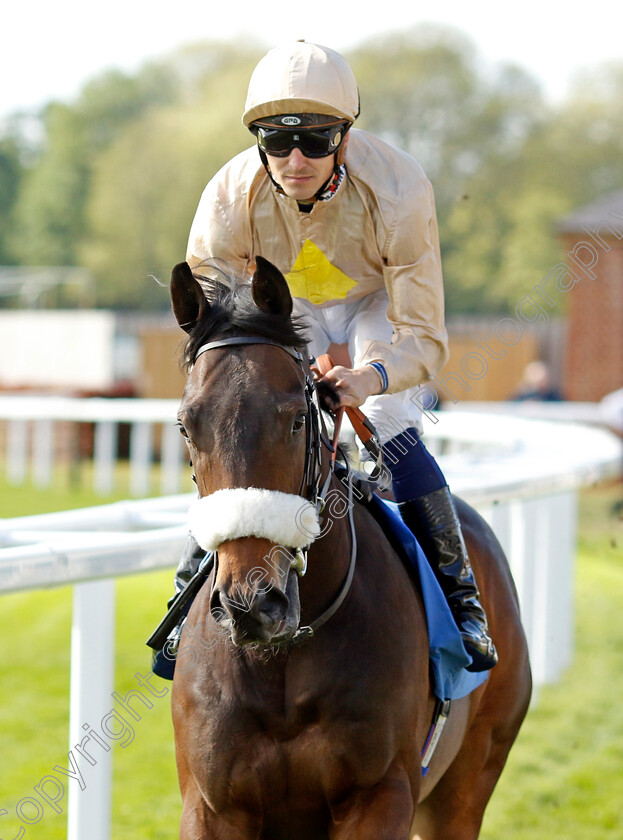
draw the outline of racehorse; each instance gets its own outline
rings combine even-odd
[[[179,411],[179,426],[187,441],[199,496],[193,521],[208,532],[199,543],[218,548],[215,565],[188,613],[179,649],[172,694],[176,757],[183,803],[180,840],[473,840],[478,837],[485,809],[525,715],[531,692],[530,668],[514,585],[502,549],[482,517],[457,499],[464,535],[500,660],[483,684],[469,695],[454,702],[425,776],[421,756],[437,706],[431,688],[427,628],[421,597],[398,553],[369,510],[331,470],[330,442],[319,419],[301,325],[291,318],[292,300],[284,277],[260,256],[250,286],[194,276],[186,262],[174,267],[171,282],[172,306],[179,325],[188,333],[184,354],[189,376]],[[347,501],[335,516],[316,516],[333,492]]]

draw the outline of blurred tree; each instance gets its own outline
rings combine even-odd
[[[461,195],[466,178],[481,170],[491,158],[516,154],[543,114],[543,102],[537,83],[517,66],[505,65],[483,72],[474,45],[463,35],[452,28],[424,25],[402,34],[393,34],[364,45],[352,55],[353,67],[360,83],[362,110],[359,126],[367,129],[406,150],[420,162],[434,185],[440,216]]]
[[[88,156],[83,137],[83,126],[78,114],[68,106],[56,103],[48,106],[45,117],[46,145],[41,157],[30,171],[26,171],[21,192],[16,206],[15,223],[11,238],[11,248],[18,261],[24,265],[75,265],[75,245],[83,231],[82,210],[87,193]]]
[[[393,33],[364,44],[351,55],[351,62],[360,86],[361,102],[361,116],[357,126],[369,130],[409,152],[420,161],[432,179],[442,170],[446,149],[464,129],[465,115],[478,95],[474,51],[470,42],[458,32],[437,27],[418,27],[404,34]]]
[[[251,137],[240,120],[249,75],[258,55],[204,44],[180,51],[170,59],[170,69],[183,79],[181,101],[174,105],[148,112],[125,128],[95,162],[90,195],[86,210],[89,230],[80,249],[81,262],[93,271],[97,280],[98,302],[103,305],[138,307],[168,306],[168,297],[154,280],[154,276],[168,282],[171,267],[184,258],[190,225],[201,193],[208,180],[231,156],[251,144]],[[205,77],[197,68],[208,67]]]
[[[621,65],[608,65],[585,76],[567,102],[549,110],[545,117],[535,122],[517,149],[509,153],[489,155],[480,169],[463,183],[465,199],[455,202],[442,222],[442,246],[448,308],[451,312],[512,311],[516,305],[564,255],[562,244],[556,237],[555,221],[576,207],[612,190],[623,188],[623,70]],[[558,299],[563,309],[566,298],[561,294]]]
[[[174,95],[174,88],[159,66],[147,66],[135,79],[116,71],[107,73],[87,85],[75,105],[52,103],[47,107],[43,116],[45,139],[39,156],[24,174],[23,185],[18,199],[10,238],[12,253],[21,264],[44,265],[77,265],[78,246],[86,231],[84,208],[89,194],[91,170],[96,157],[116,136],[123,126],[151,107],[165,103]]]
[[[19,192],[22,170],[20,159],[20,151],[17,138],[9,133],[0,138],[0,265],[12,264],[13,260],[8,243],[8,237],[10,221],[14,206]]]
[[[449,312],[512,312],[517,303],[563,255],[553,227],[557,217],[623,183],[623,64],[606,65],[579,79],[568,101],[556,107],[546,105],[536,82],[523,69],[509,64],[487,66],[470,41],[455,29],[429,26],[376,38],[348,55],[361,86],[362,114],[357,124],[409,151],[422,163],[435,188]],[[43,139],[36,157],[26,158],[22,141],[0,133],[0,256],[20,263],[84,265],[96,274],[98,304],[119,307],[166,307],[167,295],[150,276],[167,280],[170,267],[184,256],[190,224],[203,186],[222,164],[252,141],[240,122],[250,72],[265,48],[250,42],[241,46],[196,42],[129,76],[115,71],[92,80],[73,104],[52,103],[43,113]]]
[[[96,153],[106,148],[114,141],[125,126],[130,124],[143,114],[159,107],[164,107],[178,99],[180,94],[180,81],[167,65],[159,62],[150,62],[143,67],[135,77],[129,76],[117,70],[109,71],[86,84],[75,106],[84,126],[85,141],[88,142],[90,154]]]
[[[623,187],[623,63],[610,62],[595,68],[579,77],[567,100],[554,111],[544,128],[527,139],[523,151],[527,175],[533,175],[530,171],[538,167],[547,185],[564,193],[573,206],[589,201],[611,190]]]
[[[463,199],[455,204],[448,217],[445,238],[441,241],[447,308],[450,313],[466,312],[479,313],[485,312],[512,313],[516,305],[563,256],[562,249],[554,234],[553,223],[568,209],[568,205],[559,193],[531,181],[522,186],[515,178],[511,166],[498,171],[500,188],[496,191],[494,174],[489,169],[481,179],[474,179]]]
[[[542,202],[537,198],[538,182],[532,182],[525,204],[519,200],[523,186],[522,160],[526,143],[536,133],[542,132],[550,117],[538,85],[522,68],[507,64],[485,67],[469,39],[448,27],[426,26],[363,45],[353,56],[353,66],[360,81],[362,104],[361,126],[409,151],[422,165],[434,185],[440,229],[448,311],[505,311],[514,305],[530,272],[546,266],[557,246],[551,236],[551,221],[566,205],[557,199],[555,188],[541,190]]]

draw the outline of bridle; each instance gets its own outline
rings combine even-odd
[[[194,356],[193,367],[202,354],[213,349],[249,345],[271,345],[283,350],[297,363],[303,373],[306,405],[305,444],[305,461],[299,494],[316,507],[318,514],[324,509],[329,488],[334,474],[335,462],[333,457],[324,481],[322,477],[322,448],[323,444],[332,454],[337,443],[332,444],[328,439],[313,377],[302,353],[292,347],[262,336],[239,336],[214,340],[201,345]],[[346,483],[348,512],[351,540],[351,553],[348,571],[341,588],[333,602],[321,615],[307,626],[300,627],[288,643],[298,644],[313,636],[315,632],[333,616],[347,596],[354,576],[357,554],[357,543],[353,515],[353,491],[352,474],[349,470]],[[300,577],[304,575],[307,567],[307,548],[297,550],[293,565]],[[214,552],[213,589],[215,584],[218,565],[218,552]]]
[[[315,386],[310,371],[305,369],[303,355],[295,348],[261,336],[240,336],[226,338],[209,342],[200,346],[194,358],[193,365],[201,355],[209,350],[232,346],[255,345],[267,345],[276,346],[290,355],[301,369],[305,377],[306,423],[306,447],[304,468],[299,493],[311,503],[316,506],[323,499],[331,479],[331,471],[328,472],[324,485],[320,488],[322,471],[321,456],[321,443],[330,446],[321,418],[321,414],[315,400]]]

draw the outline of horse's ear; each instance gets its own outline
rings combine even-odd
[[[253,276],[251,288],[253,300],[259,309],[267,313],[288,316],[292,313],[293,303],[289,288],[283,274],[270,262],[259,255],[256,259],[256,270]]]
[[[183,262],[173,267],[170,285],[170,293],[173,311],[179,325],[185,332],[190,332],[209,305],[206,299],[201,286],[193,275],[188,263]]]

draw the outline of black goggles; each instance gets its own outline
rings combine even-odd
[[[257,138],[258,146],[264,153],[276,157],[287,157],[297,147],[306,158],[320,158],[328,156],[336,152],[344,138],[349,126],[347,121],[327,128],[303,128],[299,127],[285,128],[280,127],[275,128],[253,124],[250,129]]]

